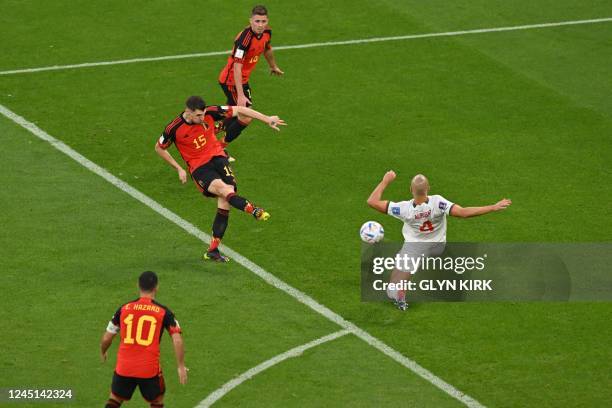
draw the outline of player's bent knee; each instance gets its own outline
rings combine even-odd
[[[221,179],[215,179],[209,184],[208,191],[212,194],[214,194],[218,196],[224,196],[228,193],[226,191],[227,187],[227,183],[226,185]]]
[[[229,211],[231,208],[231,206],[227,200],[223,197],[218,197],[218,203],[217,208],[220,209]]]
[[[220,191],[220,192],[219,196],[224,198],[227,197],[228,194],[236,192],[233,186],[232,185],[224,184]]]

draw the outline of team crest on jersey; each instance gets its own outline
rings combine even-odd
[[[441,210],[445,210],[447,207],[447,203],[445,202],[439,202],[439,209]]]
[[[395,215],[400,215],[400,208],[398,207],[392,207],[392,214]]]

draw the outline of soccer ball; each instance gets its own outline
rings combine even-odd
[[[381,224],[377,222],[373,221],[368,221],[361,226],[360,231],[360,236],[362,240],[366,243],[371,244],[376,243],[380,241],[384,238],[384,230]]]

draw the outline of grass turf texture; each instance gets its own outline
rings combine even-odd
[[[278,135],[258,123],[231,146],[241,193],[269,209],[273,218],[265,226],[232,211],[226,243],[258,264],[365,329],[484,404],[494,406],[610,405],[610,306],[606,304],[422,304],[402,316],[386,305],[359,303],[357,228],[368,218],[383,222],[389,239],[400,239],[401,225],[366,208],[364,200],[385,170],[393,167],[400,176],[385,196],[395,199],[405,198],[409,177],[418,171],[430,176],[435,192],[463,205],[487,204],[507,195],[515,202],[507,212],[467,221],[449,221],[449,241],[611,241],[609,209],[612,119],[611,23],[538,30],[277,52],[277,62],[288,74],[279,80],[266,77],[264,61],[252,77],[255,108],[284,117],[290,125]],[[37,339],[23,343],[3,332],[2,378],[29,385],[57,383],[76,387],[79,407],[97,405],[105,398],[112,368],[97,364],[97,343],[106,321],[120,303],[133,297],[135,274],[147,267],[163,273],[160,301],[173,308],[185,329],[192,383],[179,389],[168,339],[163,344],[164,365],[169,386],[168,403],[188,407],[235,375],[272,356],[335,330],[335,326],[234,265],[203,265],[198,262],[201,243],[3,119],[3,202],[6,209],[1,267],[4,306],[20,337]],[[215,203],[200,199],[193,185],[180,186],[175,174],[152,152],[155,139],[189,94],[200,93],[210,102],[225,102],[215,79],[226,59],[216,57],[0,77],[0,102],[206,231],[210,229]],[[3,69],[227,49],[246,18],[235,11],[248,9],[216,2],[200,16],[191,15],[186,5],[140,7],[132,2],[114,7],[83,3],[70,18],[61,3],[21,2],[3,16],[3,39],[17,33],[13,42],[3,42]],[[604,2],[567,3],[550,2],[384,3],[378,5],[310,2],[307,10],[269,2],[275,45],[605,17],[612,15],[612,8]],[[455,405],[453,400],[354,338],[346,337],[308,352],[259,376],[221,400],[231,405],[247,400],[254,405],[334,402],[373,405],[404,400],[431,406]],[[188,23],[205,26],[206,35],[186,35]],[[127,24],[129,14],[140,16],[137,24]],[[390,387],[404,387],[402,392],[383,393]],[[288,391],[271,396],[278,387]]]

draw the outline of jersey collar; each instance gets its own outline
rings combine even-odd
[[[265,32],[265,29],[263,33],[259,35],[254,31],[250,25],[248,26],[250,27],[248,27],[250,31],[258,40],[262,38],[262,37]]]
[[[200,124],[193,123],[189,123],[185,118],[183,115],[184,115],[184,112],[180,115],[182,122],[189,126],[194,126],[201,125],[205,128],[203,129],[208,129],[209,126],[206,124],[205,120]]]
[[[427,204],[429,203],[429,196],[428,196],[425,202],[424,202],[420,204],[416,204],[416,203],[413,199],[413,204],[412,202],[413,208],[415,208],[418,206],[416,205]]]

